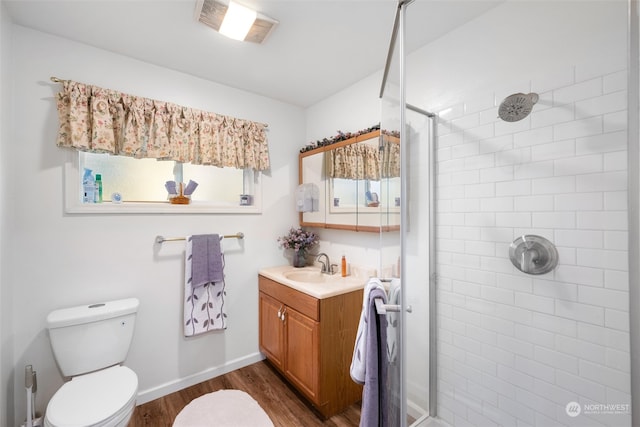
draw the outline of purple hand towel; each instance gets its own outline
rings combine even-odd
[[[221,282],[223,279],[223,265],[219,234],[211,234],[209,235],[195,235],[191,236],[192,246],[192,257],[191,261],[192,265],[192,287],[196,288],[211,282]]]
[[[365,374],[361,412],[360,427],[383,427],[388,425],[386,418],[386,401],[387,361],[386,340],[387,320],[385,315],[376,313],[375,298],[381,298],[386,305],[387,300],[385,290],[378,288],[373,288],[369,295],[367,324],[365,333],[367,334],[366,345]]]

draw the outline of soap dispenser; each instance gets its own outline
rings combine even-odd
[[[347,275],[347,264],[345,255],[342,255],[341,264],[341,273],[342,277],[346,277]]]

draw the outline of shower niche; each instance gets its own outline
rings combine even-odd
[[[378,130],[299,154],[299,184],[314,184],[318,190],[318,201],[313,205],[318,209],[300,213],[300,225],[327,228],[371,232],[399,230],[400,195],[399,158],[399,138],[383,134]]]

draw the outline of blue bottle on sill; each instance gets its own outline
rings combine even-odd
[[[83,203],[95,203],[95,186],[96,184],[91,169],[86,168],[84,169],[83,184],[83,200],[82,198]]]

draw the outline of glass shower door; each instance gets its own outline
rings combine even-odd
[[[385,413],[386,417],[382,425],[393,427],[404,425],[401,421],[405,406],[403,402],[403,365],[402,360],[404,352],[402,347],[403,325],[403,317],[401,312],[388,312],[386,316],[388,324],[387,331],[387,351],[388,363],[386,387],[387,391],[386,395],[387,401],[383,403],[386,409]],[[388,206],[386,210],[393,211],[395,225],[387,228],[381,227],[380,238],[380,255],[382,278],[391,280],[384,284],[389,285],[388,304],[401,304],[402,294],[398,292],[401,288],[401,247],[402,189],[400,189],[399,197],[393,199],[393,207]],[[400,136],[399,82],[397,77],[398,65],[398,59],[397,54],[391,59],[389,73],[381,91],[381,146],[386,139],[396,138],[400,146],[400,153],[402,157],[402,142]],[[389,200],[388,194],[384,194],[388,186],[382,184],[382,200]],[[385,184],[396,178],[380,178]],[[384,225],[385,218],[384,213],[380,220]],[[402,177],[397,178],[402,187]]]
[[[393,206],[389,208],[397,218],[396,227],[390,226],[381,232],[381,256],[383,277],[391,277],[389,284],[389,304],[400,305],[401,311],[387,313],[387,341],[389,363],[387,385],[387,423],[382,425],[395,426],[421,426],[429,416],[430,402],[430,368],[432,364],[430,335],[430,299],[432,265],[430,261],[431,231],[431,150],[434,125],[432,115],[413,106],[406,106],[403,81],[404,58],[403,41],[404,10],[407,4],[401,3],[397,14],[381,91],[381,134],[400,141],[400,197],[393,200]],[[390,180],[398,178],[386,177]]]

